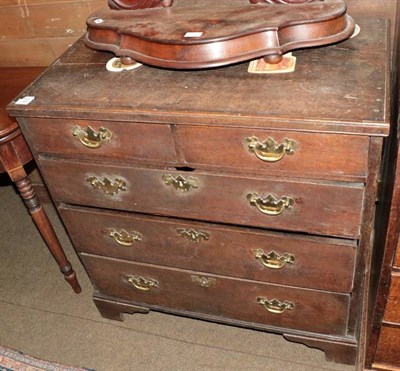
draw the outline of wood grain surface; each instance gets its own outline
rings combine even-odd
[[[205,71],[175,71],[144,67],[121,73],[105,73],[105,61],[113,57],[108,53],[91,54],[84,45],[78,43],[56,64],[51,67],[39,85],[33,86],[22,94],[37,97],[29,106],[22,108],[12,104],[9,108],[11,113],[19,116],[46,115],[50,111],[60,117],[100,120],[180,124],[226,125],[240,127],[265,127],[276,130],[289,130],[359,134],[388,135],[390,117],[385,92],[388,87],[390,70],[387,39],[382,37],[387,23],[377,20],[363,23],[364,32],[355,38],[335,46],[304,51],[298,54],[296,74],[262,76],[247,73],[248,63]],[[77,64],[76,57],[82,53]],[[323,98],[324,104],[317,104]],[[248,109],[251,101],[251,114]]]

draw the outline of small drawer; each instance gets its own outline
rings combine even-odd
[[[41,159],[40,165],[51,193],[56,200],[68,203],[194,219],[276,229],[306,232],[332,236],[359,237],[364,186],[355,184],[289,181],[282,179],[255,178],[197,172],[188,173],[169,170],[160,170],[71,162],[48,159]]]
[[[288,328],[334,335],[344,335],[346,331],[347,314],[349,303],[349,295],[338,294],[274,285],[207,274],[200,272],[162,267],[153,265],[133,263],[120,260],[103,258],[84,254],[80,255],[96,290],[104,294],[125,300],[129,300],[150,305],[206,314],[248,322],[253,322],[283,328]]]
[[[73,243],[79,251],[93,254],[212,273],[272,283],[346,293],[350,293],[352,289],[356,246],[354,242],[339,239],[307,237],[225,226],[207,223],[199,223],[176,219],[80,208],[71,206],[61,206],[59,210]]]
[[[384,321],[399,324],[400,326],[400,273],[392,273],[390,285],[389,294],[387,300],[384,316]]]
[[[368,160],[369,138],[358,136],[276,131],[266,130],[231,128],[179,126],[178,131],[185,159],[190,167],[213,167],[259,174],[266,174],[292,175],[328,179],[340,179],[365,178],[368,170]]]
[[[375,358],[375,363],[379,364],[388,365],[400,368],[400,328],[396,328],[392,327],[382,326],[381,328],[377,350]],[[387,370],[391,370],[393,368],[388,367]]]
[[[98,157],[121,160],[128,159],[152,160],[161,163],[176,163],[175,149],[169,125],[164,125],[121,122],[55,119],[29,118],[23,125],[24,131],[36,150],[40,153],[55,154],[82,159],[87,158],[98,159]]]

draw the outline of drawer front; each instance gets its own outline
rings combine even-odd
[[[30,118],[23,126],[35,149],[41,153],[58,154],[82,159],[87,158],[109,157],[115,159],[131,159],[150,160],[165,163],[176,163],[175,149],[169,125],[164,125],[118,122],[107,122],[78,120]]]
[[[190,166],[199,167],[204,165],[225,168],[254,173],[267,173],[292,174],[303,177],[305,176],[335,179],[344,179],[348,177],[358,177],[365,178],[367,173],[369,138],[357,136],[275,131],[263,130],[179,126],[178,131],[185,159]]]
[[[345,335],[349,299],[347,295],[308,290],[235,279],[222,276],[208,275],[198,272],[156,266],[90,256],[82,254],[82,259],[95,287],[102,293],[122,299],[164,307],[219,316],[244,321],[254,322],[268,325],[329,334]]]
[[[381,328],[377,350],[375,358],[375,363],[395,366],[400,368],[400,328],[395,328],[383,326]]]
[[[138,169],[123,167],[78,163],[47,159],[40,162],[45,178],[52,193],[56,200],[74,204],[86,205],[163,215],[280,229],[322,234],[353,237],[359,235],[363,194],[363,186],[321,183],[295,182],[202,173],[182,173],[166,170]]]
[[[91,210],[67,206],[58,208],[75,247],[80,251],[93,254],[212,273],[273,283],[347,293],[351,292],[352,288],[355,254],[355,246],[338,239],[304,237],[239,228],[219,226],[214,224],[189,222],[184,220],[156,217],[148,217],[132,214]]]
[[[384,321],[400,324],[400,273],[392,273],[390,287],[384,314]]]

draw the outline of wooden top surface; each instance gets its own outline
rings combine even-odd
[[[80,40],[51,66],[41,78],[20,95],[36,97],[29,105],[23,106],[11,104],[8,111],[17,116],[29,116],[64,117],[123,121],[218,125],[273,128],[277,129],[377,135],[388,135],[390,119],[389,114],[390,73],[387,22],[375,19],[357,20],[361,27],[361,33],[356,37],[333,46],[296,51],[297,65],[294,73],[269,75],[247,73],[248,63],[200,71],[178,71],[143,66],[134,70],[117,73],[106,71],[105,63],[114,56],[110,53],[88,50]]]
[[[0,69],[0,138],[15,130],[18,126],[15,120],[9,116],[6,110],[6,106],[9,102],[38,76],[44,69],[44,67],[4,67]]]
[[[286,5],[262,3],[255,5],[249,4],[248,0],[242,0],[240,4],[234,2],[228,6],[221,6],[218,1],[212,6],[202,6],[183,7],[178,4],[168,8],[155,8],[139,10],[122,11],[106,9],[102,9],[89,16],[87,23],[98,29],[117,29],[122,30],[123,34],[131,35],[154,42],[180,44],[204,43],[228,39],[263,31],[286,27],[292,24],[319,22],[336,18],[343,15],[346,11],[346,6],[342,0],[331,0],[319,1],[311,3]],[[194,38],[184,36],[189,32],[201,32],[203,36]],[[104,20],[103,24],[95,24],[100,19]]]

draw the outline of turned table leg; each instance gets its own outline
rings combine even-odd
[[[27,145],[18,128],[0,139],[0,170],[6,171],[12,180],[16,185],[19,192],[27,207],[34,222],[58,265],[66,280],[71,286],[75,293],[80,293],[81,289],[74,271],[66,256],[51,224],[41,204],[23,167],[23,165],[31,160],[32,156]]]
[[[81,293],[81,288],[77,280],[76,274],[67,258],[62,248],[51,224],[36,194],[28,177],[27,177],[15,182],[16,186],[28,209],[35,224],[62,272],[66,281],[71,285],[75,293]]]

